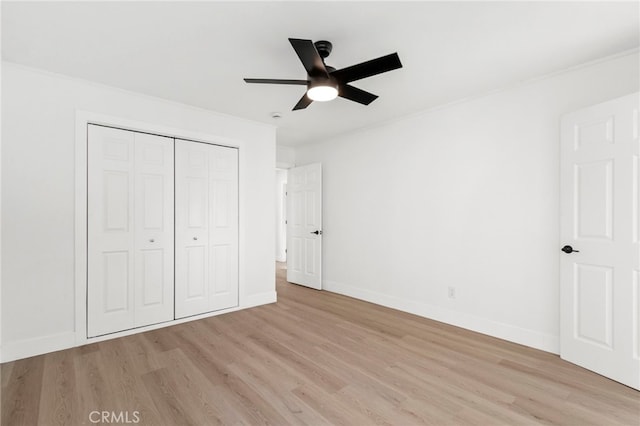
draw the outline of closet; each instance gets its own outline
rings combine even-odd
[[[181,284],[176,286],[175,315],[179,318],[238,305],[238,153],[237,149],[176,139],[175,143],[176,177],[176,280]]]
[[[238,305],[238,149],[89,124],[87,159],[87,337],[93,337],[227,308]]]

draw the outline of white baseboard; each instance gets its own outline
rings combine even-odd
[[[245,297],[244,302],[241,306],[224,310],[212,312],[192,317],[165,322],[90,339],[84,338],[77,339],[76,332],[67,332],[39,338],[28,339],[15,342],[3,343],[0,361],[2,363],[44,354],[87,344],[116,338],[175,325],[182,323],[205,318],[257,306],[277,302],[277,293],[273,291],[249,295]]]
[[[22,340],[14,342],[7,342],[3,344],[1,362],[8,362],[20,359],[70,348],[75,346],[75,332],[65,332],[63,333],[36,338]]]
[[[324,290],[341,294],[438,321],[531,347],[553,353],[559,353],[559,342],[558,337],[471,315],[431,305],[403,299],[346,285],[332,281],[324,280],[323,285]],[[0,362],[6,362],[70,348],[76,346],[76,337],[74,332],[67,332],[54,335],[12,342],[4,343],[2,347]],[[243,305],[235,310],[277,302],[277,293],[273,291],[250,295],[245,298]],[[166,322],[164,326],[170,325]]]
[[[246,296],[242,305],[242,308],[246,308],[253,307],[261,305],[273,303],[277,302],[277,295],[276,291],[269,291],[271,292],[266,292],[249,295]]]
[[[485,318],[428,304],[387,295],[369,290],[365,290],[333,281],[323,280],[323,289],[329,291],[413,314],[470,330],[509,341],[556,354],[559,354],[559,337],[499,322]]]

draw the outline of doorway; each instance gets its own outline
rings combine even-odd
[[[287,252],[286,247],[286,189],[288,173],[286,169],[277,168],[275,182],[276,199],[275,230],[275,258],[276,262],[286,262],[286,256]]]

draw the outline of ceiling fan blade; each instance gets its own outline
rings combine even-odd
[[[289,40],[306,70],[309,76],[327,76],[328,74],[323,61],[315,46],[311,40],[289,38]]]
[[[247,83],[253,83],[272,84],[276,84],[297,85],[307,85],[309,81],[305,80],[301,80],[281,79],[258,79],[246,78],[243,80]]]
[[[294,105],[293,111],[303,109],[309,106],[313,101],[307,96],[306,91],[303,96],[295,106]]]
[[[394,53],[381,57],[332,72],[331,75],[337,79],[340,83],[346,83],[354,81],[400,68],[402,67],[399,57],[397,53]]]
[[[350,85],[340,85],[339,88],[339,96],[361,104],[368,105],[376,99],[378,98],[378,96]]]

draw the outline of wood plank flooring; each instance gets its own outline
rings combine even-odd
[[[341,425],[520,425],[543,424],[584,425],[640,425],[640,393],[603,377],[560,360],[558,356],[331,293],[317,291],[286,283],[282,266],[278,266],[278,303],[77,348],[2,364],[2,425],[70,425],[91,424],[91,411],[114,412],[116,421],[152,425],[274,424]]]

